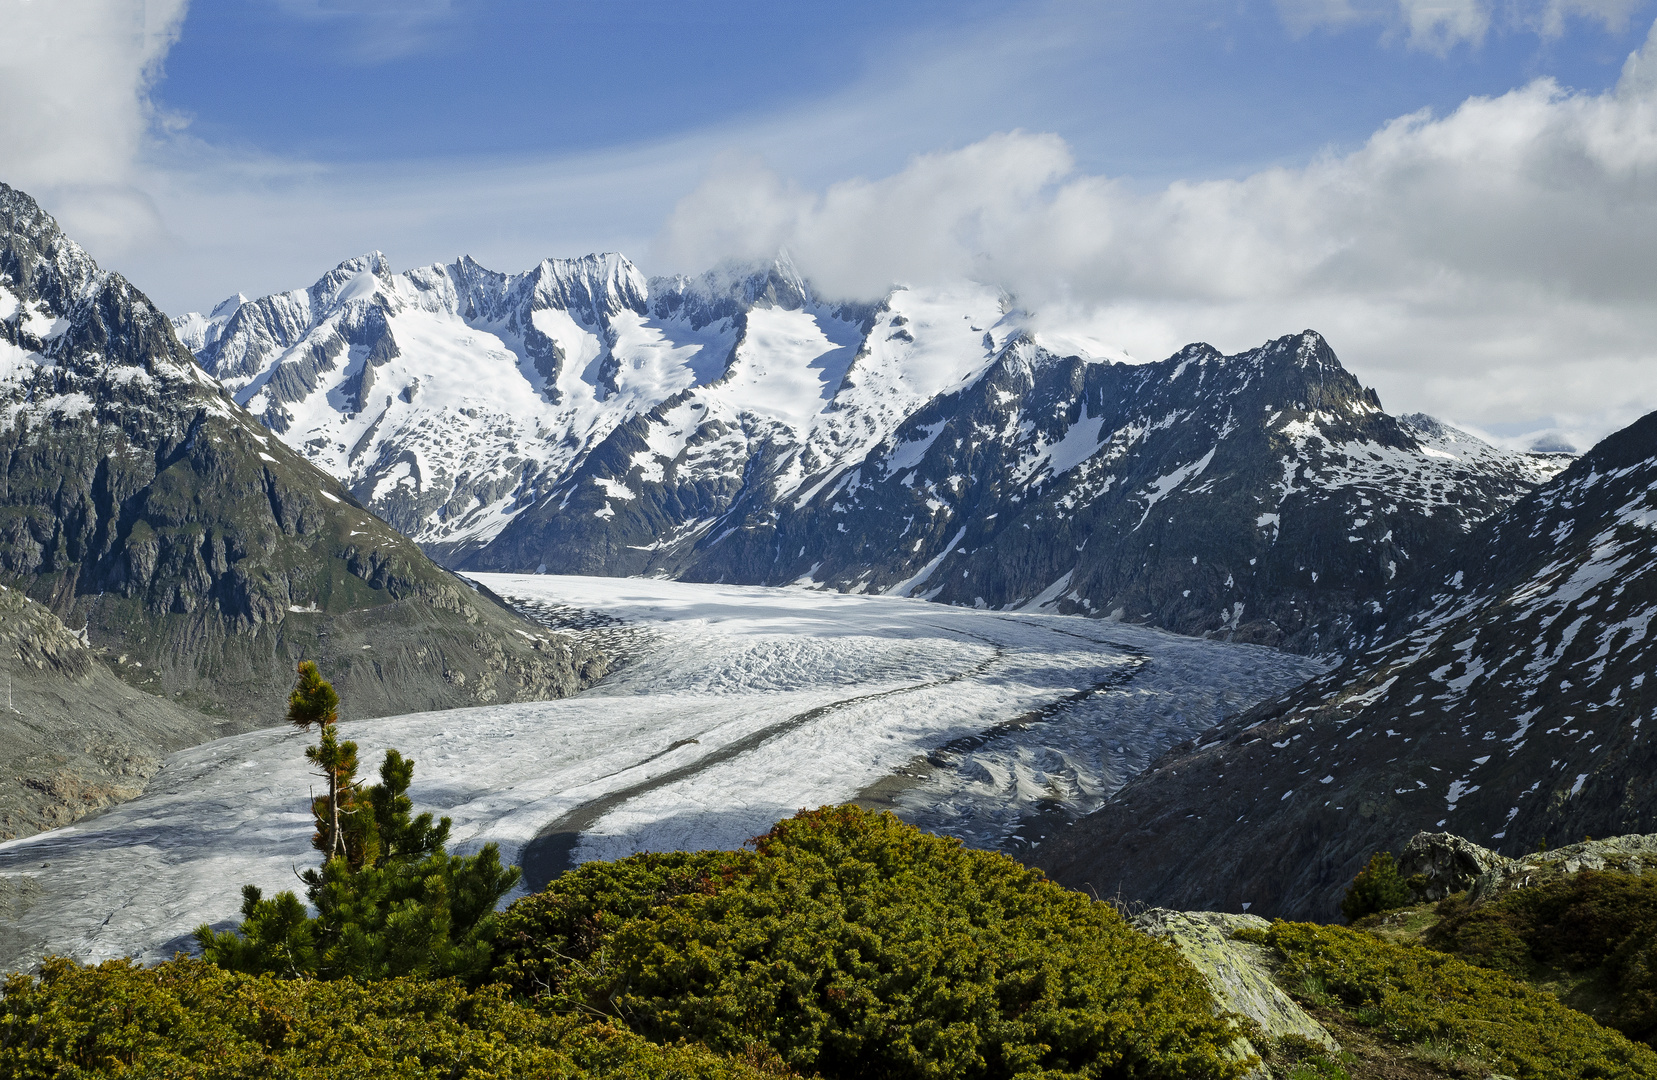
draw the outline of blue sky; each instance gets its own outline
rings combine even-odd
[[[0,54],[0,178],[34,193],[103,264],[121,269],[172,313],[308,284],[340,260],[377,248],[403,267],[469,255],[504,271],[524,270],[539,259],[619,249],[649,272],[690,272],[787,249],[826,294],[871,296],[890,286],[969,276],[999,284],[1068,338],[1148,360],[1200,339],[1232,351],[1312,326],[1394,411],[1420,410],[1519,441],[1544,432],[1587,443],[1657,405],[1657,0],[1258,0],[839,3],[460,0],[0,0],[0,23],[29,46]]]
[[[864,169],[893,170],[910,154],[947,149],[1011,128],[1060,133],[1083,168],[1148,184],[1244,173],[1362,142],[1385,120],[1426,107],[1447,112],[1469,96],[1499,94],[1545,74],[1573,88],[1598,91],[1614,83],[1627,56],[1644,41],[1656,3],[1627,3],[1615,23],[1576,15],[1555,38],[1510,23],[1440,52],[1416,47],[1385,18],[1299,28],[1270,0],[1127,3],[842,2],[817,5],[751,0],[407,3],[231,0],[191,5],[153,95],[161,106],[189,119],[191,133],[209,142],[308,160],[357,164],[588,152],[757,123],[843,96],[890,97],[892,131],[869,131],[869,143],[812,155],[803,179],[823,184]],[[996,61],[998,42],[1012,71],[985,70],[979,86],[906,87],[907,78],[952,52]]]

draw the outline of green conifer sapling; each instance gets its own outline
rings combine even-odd
[[[415,816],[407,792],[416,764],[393,749],[386,752],[378,783],[365,789],[357,779],[357,744],[335,737],[339,697],[310,661],[300,664],[297,683],[289,698],[288,720],[303,729],[320,726],[319,742],[305,751],[327,782],[327,792],[311,801],[316,830],[311,843],[325,858],[323,866],[301,874],[314,917],[290,890],[267,900],[256,886],[243,887],[242,924],[234,931],[216,932],[204,924],[195,932],[207,960],[230,970],[286,976],[373,979],[416,974],[481,979],[490,968],[498,902],[519,880],[519,869],[501,866],[497,845],[489,844],[472,856],[449,856],[445,849],[452,821],[445,817],[434,823],[430,812]]]

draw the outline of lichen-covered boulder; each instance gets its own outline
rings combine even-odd
[[[1135,917],[1131,923],[1142,932],[1169,940],[1205,976],[1219,1008],[1249,1017],[1273,1043],[1289,1035],[1307,1039],[1337,1054],[1341,1048],[1328,1031],[1277,986],[1271,974],[1275,966],[1272,952],[1267,947],[1233,937],[1238,930],[1247,929],[1264,933],[1272,924],[1257,916],[1211,912],[1181,912],[1155,907]],[[1245,1053],[1258,1053],[1259,1047],[1239,1047]],[[1253,1076],[1264,1077],[1269,1075],[1262,1066]]]

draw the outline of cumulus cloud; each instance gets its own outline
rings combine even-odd
[[[277,160],[199,143],[157,111],[148,94],[183,17],[185,0],[0,0],[0,23],[29,46],[0,54],[0,102],[29,104],[0,110],[0,178],[30,190],[96,255],[182,311],[240,289],[251,294],[303,285],[340,258],[378,246],[403,265],[468,253],[506,270],[548,255],[618,248],[635,253],[664,217],[650,268],[697,272],[728,259],[753,260],[785,248],[827,294],[877,296],[890,285],[967,277],[998,284],[1018,296],[1053,342],[1155,360],[1196,339],[1233,351],[1310,326],[1326,332],[1343,358],[1396,412],[1419,409],[1508,436],[1526,427],[1556,429],[1580,446],[1657,405],[1657,87],[1657,42],[1632,56],[1614,90],[1577,94],[1545,80],[1438,115],[1422,112],[1392,120],[1356,150],[1232,180],[1173,183],[1160,190],[1081,170],[1061,137],[1013,130],[894,166],[899,147],[982,131],[984,109],[1052,60],[1055,22],[1025,35],[999,32],[913,71],[888,64],[901,86],[862,86],[846,97],[727,129],[695,131],[644,145],[537,159],[410,162],[365,167]],[[1389,19],[1390,32],[1451,44],[1514,30],[1548,35],[1578,17],[1615,25],[1632,7],[1623,0],[1278,0],[1284,20],[1304,31]],[[447,0],[409,7],[414,31],[453,17]],[[719,147],[760,148],[809,180],[801,181]],[[366,24],[403,18],[378,0],[349,6]],[[282,0],[297,15],[327,20],[336,5]],[[868,178],[827,182],[861,166]]]
[[[1457,43],[1482,41],[1489,28],[1491,19],[1488,5],[1477,0],[1399,0],[1400,12],[1407,27],[1410,44],[1441,54]]]
[[[946,153],[921,156],[897,174],[806,191],[750,162],[726,161],[678,205],[661,235],[659,254],[685,269],[786,247],[806,274],[828,293],[868,298],[891,283],[969,277],[1003,286],[1073,341],[1079,333],[1152,360],[1197,337],[1234,349],[1309,325],[1322,330],[1394,407],[1423,408],[1491,429],[1522,420],[1592,439],[1657,405],[1657,29],[1644,48],[1629,59],[1617,87],[1600,95],[1569,92],[1546,78],[1498,97],[1469,99],[1448,116],[1419,112],[1387,123],[1358,150],[1234,180],[1176,184],[1146,195],[1110,178],[1079,173],[1058,136],[1014,132]]]
[[[153,241],[161,236],[160,218],[150,197],[133,181],[149,131],[170,121],[156,112],[149,94],[166,53],[177,38],[188,0],[148,0],[140,5],[120,0],[78,0],[72,4],[42,0],[0,0],[0,21],[11,43],[0,55],[0,139],[0,177],[47,198],[91,240],[108,239],[124,244],[140,237]]]

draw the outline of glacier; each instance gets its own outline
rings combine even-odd
[[[454,818],[454,849],[466,852],[492,840],[529,870],[530,885],[580,860],[618,857],[637,850],[736,846],[800,808],[856,800],[981,847],[1020,851],[1094,807],[1164,751],[1229,716],[1326,670],[1316,661],[1254,646],[1199,640],[1139,626],[1068,616],[978,611],[904,599],[806,590],[544,575],[476,575],[479,583],[545,623],[592,640],[626,663],[597,687],[574,698],[363,720],[342,720],[342,734],[360,744],[367,773],[390,746],[415,759],[414,803]],[[190,948],[190,930],[202,923],[230,926],[244,882],[272,891],[296,887],[295,869],[314,863],[307,795],[317,782],[302,756],[313,735],[270,728],[172,754],[140,798],[73,826],[0,845],[0,967],[26,965],[51,952],[92,961],[129,954],[150,962]]]

